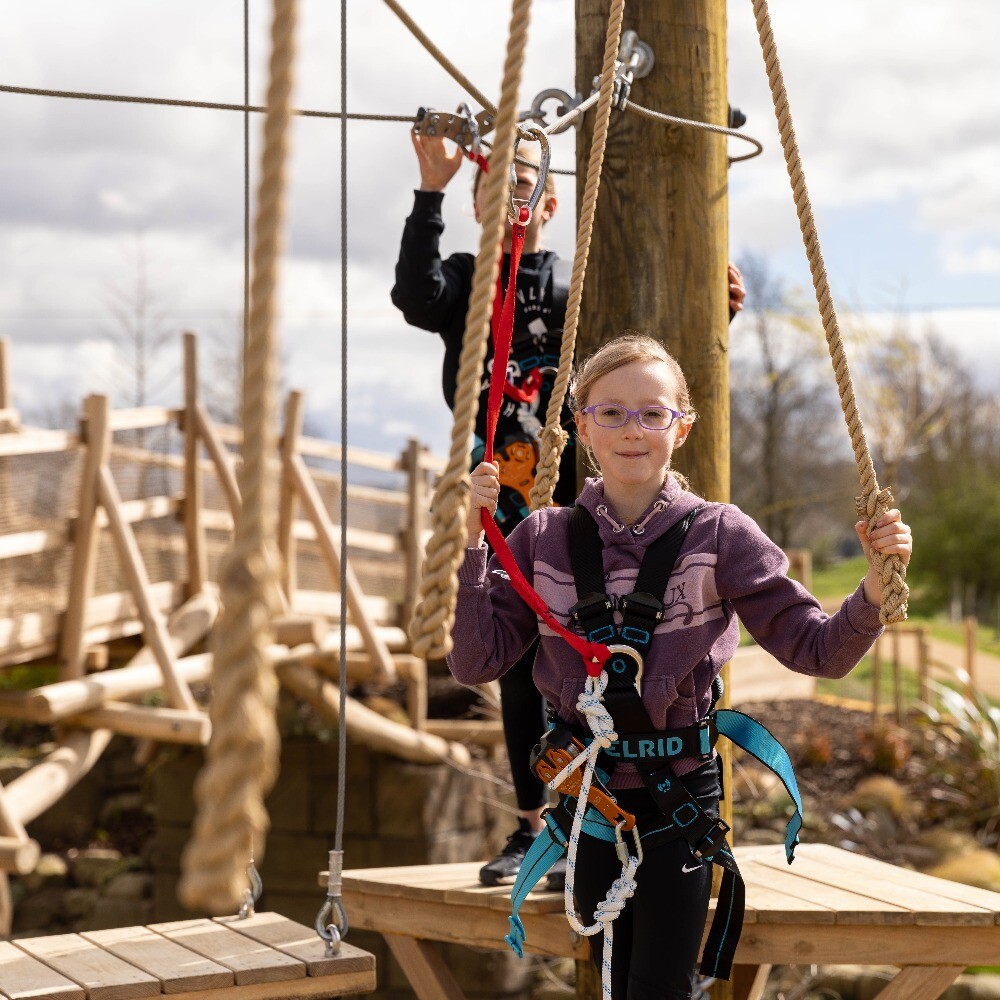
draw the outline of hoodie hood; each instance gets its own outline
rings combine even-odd
[[[674,477],[669,472],[657,496],[632,526],[626,525],[623,520],[605,500],[603,478],[588,478],[577,500],[577,504],[586,508],[598,525],[601,539],[605,546],[632,546],[643,549],[705,501],[695,495],[682,489]]]

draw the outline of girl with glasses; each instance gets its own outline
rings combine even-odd
[[[576,502],[592,518],[603,547],[603,570],[610,606],[621,609],[620,599],[632,593],[646,548],[694,512],[663,594],[655,594],[663,608],[644,656],[640,697],[655,729],[675,731],[703,723],[713,707],[713,681],[738,647],[740,619],[757,642],[791,670],[817,677],[842,678],[861,660],[882,630],[879,622],[880,582],[872,567],[835,615],[827,615],[803,586],[787,577],[787,558],[748,516],[730,504],[703,502],[671,467],[672,452],[684,444],[696,421],[687,383],[678,363],[655,339],[628,334],[604,345],[581,366],[570,389],[578,439],[589,451],[599,475],[587,481]],[[586,725],[576,706],[587,679],[581,657],[523,602],[495,561],[488,564],[481,528],[481,508],[494,509],[499,489],[496,466],[482,463],[472,473],[467,555],[461,568],[450,668],[460,682],[471,685],[500,677],[540,635],[533,671],[534,682],[566,726]],[[635,892],[616,921],[611,975],[615,1000],[690,998],[691,977],[705,925],[711,886],[710,869],[680,836],[645,852]],[[570,610],[579,602],[569,536],[571,508],[549,508],[532,513],[507,538],[520,570],[563,626],[581,632]],[[588,924],[621,868],[614,844],[585,835],[579,839],[574,898],[582,920]],[[663,817],[634,764],[620,759],[606,783],[622,808],[635,815],[639,829]],[[720,792],[717,760],[688,756],[672,761],[674,773],[705,813],[717,818]],[[869,534],[863,520],[854,524],[864,553],[897,554],[907,565],[912,547],[910,530],[892,509]],[[603,944],[599,935],[588,938],[598,966]]]

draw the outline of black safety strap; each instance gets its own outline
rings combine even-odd
[[[614,625],[614,602],[607,596],[603,562],[603,548],[597,523],[586,509],[578,505],[569,517],[570,556],[579,599],[571,610],[591,641],[622,642],[644,654],[652,642],[656,624],[662,619],[662,599],[686,534],[700,508],[694,509],[648,546],[642,560],[634,592],[621,600],[622,627]],[[742,928],[746,887],[725,837],[729,825],[708,815],[677,777],[670,760],[640,758],[633,761],[647,789],[671,828],[688,842],[694,856],[720,865],[724,870],[716,912],[703,955],[702,974],[727,978]],[[654,728],[636,685],[636,666],[630,657],[618,653],[607,661],[608,684],[603,699],[619,736],[646,733]],[[600,766],[610,769],[617,761],[602,753],[599,757]]]

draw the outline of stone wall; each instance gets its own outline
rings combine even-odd
[[[344,841],[345,868],[355,868],[442,863],[475,860],[488,856],[498,812],[482,800],[492,794],[492,785],[448,766],[410,764],[351,745],[348,755]],[[335,839],[337,784],[337,743],[297,737],[283,742],[280,776],[267,804],[272,824],[264,859],[258,866],[265,887],[257,909],[277,911],[310,927],[326,896],[317,881]],[[152,854],[154,911],[157,921],[190,917],[175,898],[182,850],[189,836],[194,813],[193,783],[203,757],[199,751],[185,751],[164,757],[153,775],[152,796],[158,825]],[[506,951],[479,953],[449,945],[445,957],[469,997],[527,997],[532,967]],[[403,1000],[414,995],[380,935],[352,929],[348,940],[376,955],[380,1000]]]

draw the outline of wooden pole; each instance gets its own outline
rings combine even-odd
[[[968,676],[967,687],[967,693],[970,698],[974,696],[975,690],[975,657],[977,642],[977,621],[976,616],[965,616],[964,623],[965,647],[965,669]]]
[[[897,725],[901,725],[903,720],[902,695],[901,652],[900,646],[901,642],[901,635],[898,626],[890,629],[891,639],[894,694],[894,703],[895,721]]]
[[[628,327],[647,333],[664,343],[684,370],[700,420],[674,462],[699,494],[711,501],[729,501],[729,461],[727,148],[725,138],[700,130],[668,126],[631,114],[612,113],[579,326],[578,354],[581,358]],[[649,75],[635,82],[631,95],[639,104],[678,116],[723,125],[727,123],[726,46],[726,0],[705,0],[699,3],[628,0],[624,23],[652,48],[655,62]],[[576,0],[576,90],[587,96],[601,64],[608,17],[608,0]],[[577,138],[577,178],[585,178],[594,118],[587,116]],[[732,787],[730,750],[722,748],[725,786]],[[732,997],[730,983],[719,984],[713,991],[714,1000]],[[726,691],[721,707],[729,704],[729,666],[722,670]],[[722,817],[732,823],[731,803],[722,802]],[[578,208],[584,187],[577,186]]]
[[[416,438],[410,438],[401,458],[401,465],[407,476],[407,525],[402,539],[405,558],[405,588],[402,623],[405,627],[411,619],[418,595],[423,552],[423,536],[427,524],[429,507],[426,471],[421,459],[426,450]]]
[[[110,451],[111,441],[108,398],[104,396],[92,395],[85,399],[81,435],[87,444],[80,477],[76,516],[73,526],[73,549],[68,598],[61,639],[62,680],[81,677],[84,672],[86,615],[88,600],[93,590],[99,533],[96,516],[98,504],[98,484],[100,471]]]
[[[9,353],[10,343],[8,338],[0,336],[0,410],[11,409],[13,406],[10,387]]]
[[[278,540],[279,550],[282,560],[282,581],[289,605],[294,607],[294,596],[297,584],[294,526],[298,511],[298,499],[290,468],[291,457],[297,452],[298,442],[302,432],[303,416],[303,393],[294,391],[289,394],[286,402],[284,428],[280,444],[281,458]]]
[[[926,628],[922,626],[917,629],[917,645],[919,688],[921,702],[930,705],[929,670],[929,641]]]
[[[185,405],[183,412],[184,450],[184,478],[185,490],[184,519],[188,576],[187,598],[202,592],[207,576],[207,560],[204,527],[201,516],[204,503],[203,479],[199,463],[199,441],[197,411],[198,401],[197,338],[193,332],[185,332],[183,337]]]

